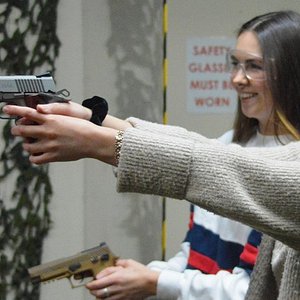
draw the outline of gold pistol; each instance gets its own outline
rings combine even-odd
[[[116,261],[118,258],[110,250],[106,243],[101,243],[99,246],[83,251],[75,255],[68,257],[56,260],[29,268],[28,271],[32,283],[38,283],[67,278],[70,282],[72,288],[74,288],[85,285],[86,283],[85,279],[90,278],[95,278],[98,273],[103,269],[109,266],[114,266]]]

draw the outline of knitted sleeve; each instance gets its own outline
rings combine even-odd
[[[291,143],[287,146],[270,148],[243,148],[237,145],[226,145],[207,139],[201,135],[196,139],[190,139],[139,130],[132,128],[125,132],[118,171],[117,188],[118,192],[132,192],[161,195],[172,198],[185,199],[215,213],[240,221],[285,243],[296,250],[300,250],[300,143]]]
[[[213,144],[218,142],[214,139],[209,140],[201,135],[195,132],[186,130],[186,129],[178,126],[168,125],[164,125],[147,121],[132,117],[131,117],[127,119],[133,127],[139,130],[154,134],[165,135],[169,137],[173,137],[182,138],[194,141],[198,141],[202,142],[204,138],[205,139],[207,143],[211,143]],[[231,138],[232,139],[233,132],[228,132],[223,136],[220,138],[225,139],[227,140]]]

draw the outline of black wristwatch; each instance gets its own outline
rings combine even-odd
[[[92,110],[92,115],[90,121],[95,124],[101,126],[103,121],[105,118],[108,112],[108,105],[107,101],[103,98],[96,96],[91,97],[93,98],[89,98],[83,101],[82,104],[83,106],[88,108]]]

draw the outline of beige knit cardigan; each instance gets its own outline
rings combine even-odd
[[[243,148],[237,145],[224,145],[215,140],[206,138],[196,133],[174,126],[165,126],[140,120],[135,118],[128,119],[134,127],[125,131],[117,175],[117,191],[122,192],[131,192],[160,195],[177,199],[185,199],[210,211],[246,224],[264,233],[257,263],[251,277],[250,284],[246,299],[257,300],[272,299],[285,300],[300,300],[300,142],[294,142],[282,147],[266,148]],[[280,244],[284,255],[283,273],[277,274],[272,270],[271,261],[275,243]],[[281,278],[278,283],[275,278]]]

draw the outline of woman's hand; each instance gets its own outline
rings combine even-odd
[[[64,115],[50,114],[46,114],[31,108],[25,107],[7,105],[3,109],[8,115],[17,115],[21,117],[23,121],[19,124],[11,129],[12,134],[24,138],[23,148],[30,154],[29,158],[32,163],[41,164],[56,161],[64,161],[77,160],[86,157],[95,158],[110,164],[115,164],[115,138],[117,131],[114,129],[101,127],[83,119],[71,117]],[[23,125],[28,124],[32,123],[35,125]]]
[[[132,300],[136,299],[140,300],[156,294],[156,290],[159,273],[151,270],[142,264],[130,259],[126,260],[119,259],[114,267],[109,267],[100,272],[95,279],[86,286],[90,291],[90,293],[98,299],[105,299],[112,300],[123,299]]]

